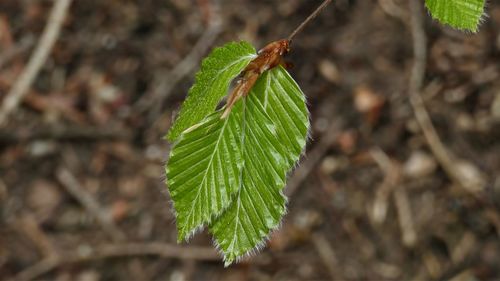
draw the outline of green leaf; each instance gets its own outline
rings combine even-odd
[[[277,134],[280,141],[286,150],[286,157],[290,166],[293,167],[298,160],[306,144],[306,139],[309,127],[309,115],[305,100],[305,96],[297,84],[285,69],[280,66],[264,73],[261,78],[262,82],[256,84],[251,92],[260,99],[265,108],[266,112],[270,117],[277,129]]]
[[[215,49],[203,60],[200,71],[196,75],[195,83],[190,89],[187,97],[182,106],[179,114],[176,120],[172,126],[167,136],[170,141],[176,140],[183,131],[199,122],[209,114],[213,112],[220,101],[227,93],[231,80],[241,72],[255,56],[255,49],[248,42],[232,42]]]
[[[166,171],[170,195],[174,203],[178,230],[178,241],[186,240],[199,228],[205,223],[209,223],[212,217],[218,214],[230,204],[230,199],[240,185],[240,175],[243,163],[241,152],[240,122],[235,118],[220,119],[221,114],[217,112],[208,116],[205,120],[184,132],[172,149]]]
[[[432,17],[455,28],[477,32],[479,24],[484,11],[485,0],[425,0],[426,5],[431,13]]]
[[[279,66],[262,74],[248,95],[236,103],[231,112],[226,118],[221,118],[224,108],[214,112],[215,105],[204,118],[184,129],[175,139],[166,169],[167,182],[176,213],[179,241],[187,239],[197,230],[208,224],[218,246],[223,253],[226,266],[262,246],[271,231],[277,228],[286,210],[286,198],[282,192],[285,185],[286,176],[296,163],[305,147],[309,125],[308,114],[304,96],[297,84],[283,68]],[[226,80],[218,85],[226,91],[230,81]],[[185,112],[191,112],[191,104],[185,102]],[[212,70],[204,67],[203,72]]]
[[[247,98],[243,100],[243,149],[244,167],[242,171],[242,178],[237,196],[227,210],[216,219],[210,227],[210,231],[214,236],[217,244],[223,253],[226,266],[241,257],[248,254],[262,246],[269,233],[278,227],[285,210],[286,199],[281,190],[285,185],[286,174],[293,166],[299,158],[305,145],[309,126],[308,113],[303,93],[286,71],[280,66],[263,74],[259,79]]]

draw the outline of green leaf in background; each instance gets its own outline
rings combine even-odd
[[[241,72],[255,56],[255,48],[246,42],[232,42],[215,49],[203,60],[200,71],[196,75],[195,83],[189,91],[188,95],[181,108],[179,115],[169,131],[167,138],[171,141],[176,140],[183,131],[199,122],[209,114],[213,112],[220,101],[227,93],[231,80]]]
[[[222,95],[226,93],[231,80],[245,67],[254,56],[253,49],[246,42],[229,44],[213,52],[204,62],[202,68],[177,120],[170,132],[169,138],[176,140],[171,150],[169,160],[166,168],[167,182],[176,213],[179,242],[187,239],[198,229],[208,225],[220,250],[223,252],[226,266],[262,246],[272,230],[277,228],[286,210],[286,198],[283,194],[287,173],[293,168],[305,147],[309,125],[308,112],[305,102],[305,96],[286,70],[280,66],[266,72],[261,75],[248,95],[239,100],[226,118],[221,118],[224,108],[215,112],[215,107]],[[220,76],[215,80],[210,80],[206,73]],[[219,63],[209,63],[216,56]],[[222,53],[227,60],[224,66]],[[197,112],[201,108],[203,117]],[[213,97],[203,97],[204,93]],[[207,99],[212,103],[207,107]]]
[[[485,0],[425,0],[426,5],[432,16],[434,18],[445,24],[447,24],[455,28],[468,30],[476,32],[478,29],[479,24],[484,11]]]
[[[277,67],[263,74],[256,83],[249,95],[241,101],[243,113],[242,123],[243,148],[242,152],[244,163],[240,188],[230,207],[215,220],[210,227],[210,231],[214,236],[219,249],[223,252],[226,266],[243,256],[249,254],[262,246],[271,231],[277,228],[286,210],[285,206],[286,198],[281,191],[285,187],[286,174],[295,164],[305,146],[309,125],[308,112],[305,102],[304,95],[296,83],[282,67]]]

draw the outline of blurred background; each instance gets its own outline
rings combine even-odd
[[[335,1],[294,40],[288,60],[295,65],[290,71],[307,96],[312,122],[311,139],[300,165],[290,174],[286,191],[289,196],[288,212],[279,231],[273,233],[266,248],[256,255],[225,269],[206,232],[196,235],[189,244],[177,245],[172,207],[164,180],[164,167],[170,145],[162,139],[193,81],[201,59],[214,47],[229,41],[247,40],[259,48],[267,43],[287,36],[321,2],[317,0],[266,1],[262,0],[111,0],[107,1],[31,0],[0,0],[0,272],[0,280],[431,280],[500,280],[500,4],[489,0],[486,17],[477,34],[456,31],[436,23],[423,9],[417,16],[405,0]],[[425,33],[428,42],[415,42],[410,19],[421,17]],[[413,46],[421,45],[428,53],[424,69],[414,69]],[[408,82],[414,75],[424,75],[422,86]],[[39,40],[47,27],[52,33]]]

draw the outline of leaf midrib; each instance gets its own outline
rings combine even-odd
[[[228,248],[234,249],[234,244],[236,241],[236,237],[237,229],[239,228],[238,223],[239,225],[239,220],[238,220],[241,202],[240,194],[243,187],[243,174],[245,171],[246,165],[244,162],[242,170],[240,170],[238,191],[237,196],[237,209],[235,217],[235,226],[232,238],[231,244]],[[242,158],[246,160],[245,155],[246,151],[245,147],[246,129],[246,113],[247,115],[246,96],[242,101],[243,105],[241,131],[242,133],[240,141],[241,144],[240,151],[242,151]]]
[[[207,178],[208,171],[211,169],[214,156],[216,155],[218,151],[218,147],[224,133],[224,132],[229,120],[229,117],[226,119],[217,139],[217,141],[214,148],[214,152],[212,153],[208,163],[207,168],[204,173],[202,181],[200,185],[204,188],[205,183]],[[202,192],[202,188],[196,195],[195,199],[193,200],[194,204],[198,200],[199,196]],[[193,212],[194,208],[193,206],[190,211],[186,218],[190,218]],[[210,221],[209,221],[205,223],[210,223]]]

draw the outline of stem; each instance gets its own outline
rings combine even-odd
[[[292,40],[294,36],[304,29],[305,26],[312,20],[317,17],[317,16],[326,6],[332,2],[332,0],[324,0],[322,4],[301,23],[289,36],[288,39],[290,41]]]

